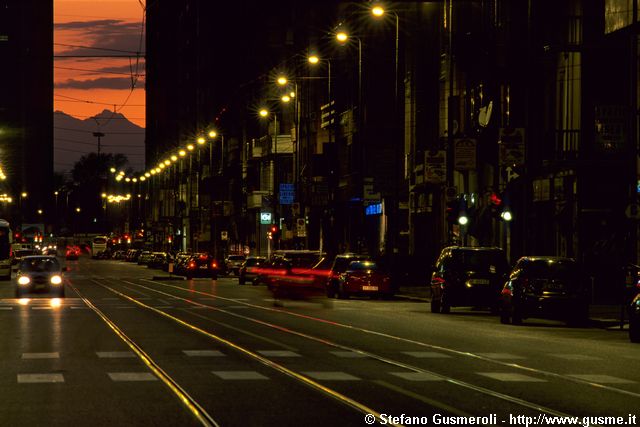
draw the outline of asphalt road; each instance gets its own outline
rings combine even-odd
[[[181,280],[154,280],[161,272],[117,261],[97,261],[84,258],[66,262],[65,284],[67,298],[58,301],[38,293],[16,301],[12,282],[0,282],[0,400],[0,425],[102,425],[343,426],[388,425],[446,425],[445,421],[464,425],[550,425],[557,417],[579,417],[573,421],[580,425],[637,425],[640,405],[640,346],[629,343],[625,331],[591,328],[569,328],[559,322],[538,320],[521,327],[503,324],[483,310],[455,309],[448,315],[430,313],[428,303],[397,298],[389,301],[368,299],[285,301],[280,308],[263,287],[239,286],[236,278]]]

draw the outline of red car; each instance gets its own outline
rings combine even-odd
[[[65,256],[66,260],[78,260],[81,251],[79,247],[74,246],[72,247],[67,247],[66,253]]]
[[[378,269],[377,265],[374,261],[368,260],[357,260],[349,263],[347,269],[336,278],[332,278],[332,286],[331,290],[335,289],[335,294],[340,298],[347,298],[351,295],[363,295],[367,296],[388,298],[392,297],[394,293],[389,276]]]

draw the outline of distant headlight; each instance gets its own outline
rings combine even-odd
[[[28,276],[20,276],[18,279],[18,283],[21,285],[26,285],[30,283],[30,280]]]
[[[57,285],[61,284],[62,280],[61,276],[57,275],[53,275],[50,280],[52,284]]]

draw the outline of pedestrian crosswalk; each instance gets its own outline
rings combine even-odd
[[[20,368],[39,368],[36,372],[17,373],[16,380],[18,384],[38,384],[65,383],[64,373],[42,371],[43,364],[48,360],[57,360],[65,357],[64,352],[55,351],[21,352],[20,357],[24,364]],[[465,374],[468,382],[469,377],[502,383],[545,383],[558,379],[533,372],[523,373],[517,370],[506,370],[504,371],[470,371]],[[376,374],[388,376],[397,380],[412,382],[424,382],[447,381],[446,375],[416,368],[415,370],[376,372]],[[625,378],[595,373],[566,373],[562,375],[567,379],[609,386],[637,384],[639,382]],[[213,379],[225,381],[242,381],[265,380],[274,378],[267,372],[229,369],[210,371]],[[352,373],[341,371],[319,371],[301,371],[300,374],[317,381],[361,381],[362,378]],[[120,372],[107,372],[106,376],[113,382],[143,382],[156,381],[157,377],[152,372],[131,370]],[[199,348],[201,349],[185,349],[180,352],[184,360],[200,358],[204,364],[208,358],[217,359],[230,356],[226,352],[216,349]],[[305,354],[297,351],[266,349],[254,351],[261,356],[274,359],[304,358]],[[97,359],[135,359],[138,364],[135,352],[128,350],[106,350],[94,352]],[[398,356],[403,355],[418,359],[449,359],[454,356],[438,352],[398,351]],[[345,359],[371,357],[366,353],[351,351],[327,351],[327,356]],[[507,353],[474,353],[487,359],[500,360],[511,360],[524,359],[524,356]],[[582,357],[578,354],[552,354],[546,355],[551,358],[589,362],[600,360],[594,357]]]

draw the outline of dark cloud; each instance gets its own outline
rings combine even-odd
[[[128,52],[137,52],[139,49],[144,50],[144,37],[141,45],[141,23],[137,22],[130,22],[119,20],[95,20],[83,22],[77,21],[55,24],[56,31],[65,31],[82,33],[83,43],[76,43],[87,47],[79,48],[65,47],[60,55],[118,55],[120,52],[111,52],[106,50],[90,49],[94,47],[101,49],[111,49],[119,51],[127,51],[120,54],[125,54]]]
[[[106,78],[101,78],[85,80],[79,80],[71,79],[61,82],[55,83],[55,88],[87,89],[131,89],[131,78],[118,78],[104,77]],[[141,88],[145,85],[143,79],[138,79],[136,86],[137,88]]]
[[[126,73],[128,74],[136,71],[135,64],[131,65],[116,66],[102,67],[95,70],[98,71],[103,72],[118,73]],[[141,59],[138,68],[138,73],[144,73],[145,67],[144,63],[144,59]]]

